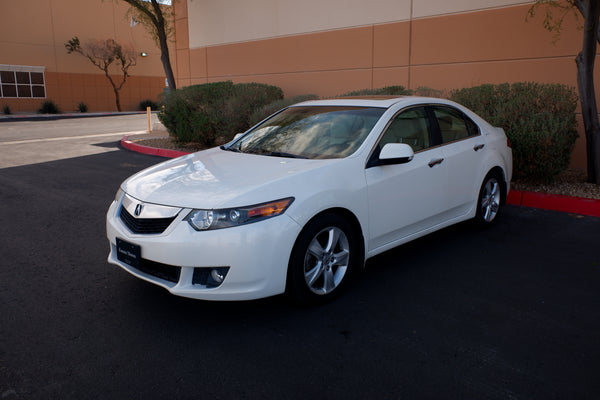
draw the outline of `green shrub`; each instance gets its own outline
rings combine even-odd
[[[80,102],[78,105],[78,108],[79,112],[84,113],[86,113],[88,111],[88,107],[87,106],[84,102]]]
[[[274,101],[268,104],[256,109],[250,116],[249,121],[249,125],[252,126],[260,122],[267,117],[282,109],[294,104],[299,103],[304,101],[315,100],[319,98],[316,94],[309,94],[307,95],[301,95]]]
[[[9,115],[12,114],[11,110],[9,105],[5,105],[3,108],[3,112],[5,115]]]
[[[60,113],[60,111],[56,104],[51,100],[47,100],[42,103],[41,107],[38,111],[39,113],[44,114],[56,114]]]
[[[577,94],[571,87],[559,84],[542,84],[531,82],[493,85],[489,84],[452,91],[450,98],[474,111],[491,124],[504,129],[511,143],[513,154],[514,178],[531,181],[550,182],[568,167],[572,150],[577,136],[575,111],[577,104]]]
[[[188,86],[176,90],[168,94],[164,99],[164,105],[158,116],[160,120],[171,134],[182,142],[199,142],[212,147],[216,141],[217,133],[221,128],[217,126],[221,120],[219,112],[224,107],[225,99],[232,96],[233,85],[231,81]]]
[[[410,95],[414,92],[402,86],[396,85],[394,86],[389,86],[380,88],[368,89],[364,89],[352,91],[346,93],[340,96],[342,97],[353,96],[359,96],[382,95]]]
[[[439,98],[443,98],[447,97],[445,91],[435,89],[423,86],[419,86],[414,90],[412,94],[416,96],[431,97]]]
[[[242,83],[234,85],[232,98],[227,102],[224,110],[225,124],[226,129],[234,135],[245,131],[251,126],[250,117],[255,110],[276,100],[283,99],[283,92],[279,87],[257,83]]]
[[[159,109],[158,103],[155,102],[149,99],[147,99],[142,101],[141,101],[138,106],[138,109],[141,111],[146,111],[148,106],[149,107],[150,107],[152,111],[155,111]]]
[[[225,81],[184,87],[166,95],[163,101],[164,105],[158,116],[169,132],[181,142],[198,142],[208,146],[212,146],[230,141],[236,133],[244,131],[250,126],[250,115],[256,109],[284,97],[281,88],[264,84],[254,83],[248,83],[234,84],[230,81]]]

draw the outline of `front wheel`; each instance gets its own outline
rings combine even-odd
[[[502,181],[498,178],[497,174],[488,174],[484,180],[479,193],[476,216],[475,217],[476,222],[484,226],[492,224],[496,219],[500,211],[502,199],[502,188],[501,190]]]
[[[325,214],[309,222],[300,234],[294,246],[289,264],[288,275],[288,291],[297,301],[307,304],[316,304],[325,302],[336,296],[348,280],[358,261],[359,255],[357,237],[350,224],[343,218],[336,214]]]

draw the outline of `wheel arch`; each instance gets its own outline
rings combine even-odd
[[[351,226],[359,237],[359,241],[360,245],[359,250],[360,254],[359,254],[361,262],[361,269],[365,264],[365,236],[361,224],[359,220],[353,212],[345,208],[341,207],[334,207],[332,208],[324,209],[316,214],[305,223],[303,229],[313,221],[326,214],[335,214],[345,219]]]
[[[499,178],[501,183],[500,187],[501,191],[501,204],[505,206],[508,192],[508,185],[505,172],[503,168],[497,165],[488,171],[484,179],[489,176],[494,175]]]
[[[294,243],[288,264],[286,278],[285,291],[293,300],[302,304],[319,304],[328,301],[337,296],[345,283],[350,279],[349,274],[364,267],[364,240],[362,230],[358,219],[353,213],[344,208],[328,208],[317,213],[304,224]],[[348,265],[351,270],[344,272],[343,278],[336,285],[331,292],[317,293],[308,286],[313,285],[306,282],[303,268],[305,257],[300,257],[301,253],[308,251],[310,240],[314,240],[313,235],[332,222],[336,224],[341,224],[343,230],[351,230],[346,235],[354,236],[353,241],[358,248]],[[301,265],[298,263],[301,258]]]

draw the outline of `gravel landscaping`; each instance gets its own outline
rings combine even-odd
[[[539,184],[520,182],[512,182],[512,189],[517,190],[546,193],[569,196],[597,199],[600,199],[600,185],[592,184],[586,182],[587,178],[587,174],[585,170],[579,169],[568,169],[556,178],[555,182],[548,184]]]

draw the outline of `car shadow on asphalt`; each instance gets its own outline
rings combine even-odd
[[[575,216],[564,213],[509,206],[493,228],[480,232],[466,223],[452,226],[374,257],[340,297],[320,307],[296,307],[281,296],[246,302],[210,302],[176,297],[161,288],[141,280],[106,262],[108,247],[105,230],[105,214],[122,179],[164,159],[122,151],[5,169],[0,173],[0,235],[3,239],[0,329],[2,336],[2,368],[10,373],[3,382],[31,398],[88,397],[106,392],[105,398],[189,397],[203,393],[208,398],[424,398],[597,398],[600,319],[600,218]]]

